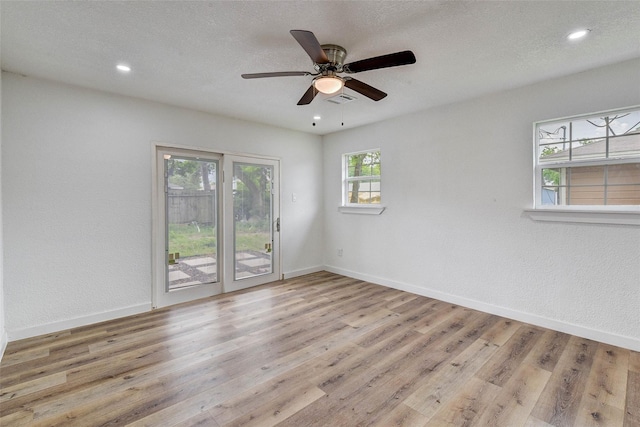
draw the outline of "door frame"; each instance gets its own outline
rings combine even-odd
[[[152,233],[152,307],[157,308],[220,294],[222,290],[223,265],[220,254],[223,242],[217,241],[217,258],[216,262],[218,273],[216,282],[185,288],[166,291],[168,275],[166,266],[167,258],[167,243],[168,238],[166,224],[166,199],[164,154],[196,158],[201,158],[205,160],[214,160],[218,162],[216,183],[218,188],[222,175],[221,171],[222,159],[222,154],[207,151],[174,147],[166,145],[154,145],[153,174],[153,197],[152,204],[153,208]],[[220,207],[216,215],[216,225],[218,232],[223,224],[220,215]],[[220,191],[216,191],[217,207],[221,205],[222,197]]]
[[[226,266],[231,262],[227,258],[231,257],[235,260],[235,254],[227,254],[227,246],[226,238],[232,241],[234,236],[225,237],[227,220],[225,172],[226,164],[231,163],[234,157],[241,158],[276,162],[274,173],[277,180],[277,196],[274,201],[278,218],[281,206],[280,194],[280,159],[276,157],[225,151],[203,147],[179,145],[170,143],[153,141],[151,145],[152,173],[152,227],[151,231],[152,255],[151,265],[152,269],[152,308],[158,308],[246,288],[266,283],[264,275],[242,280],[236,283],[232,280],[228,283],[228,275],[233,279],[233,272],[229,275],[226,270]],[[205,285],[197,287],[192,292],[172,291],[173,295],[169,299],[165,294],[166,275],[165,258],[166,230],[164,208],[164,174],[159,172],[164,169],[164,163],[159,161],[158,154],[161,149],[192,157],[196,153],[201,153],[204,158],[218,159],[218,164],[221,184],[217,193],[219,210],[218,215],[218,281],[211,285]],[[272,263],[274,274],[269,280],[270,282],[275,276],[278,281],[282,275],[282,252],[280,242],[280,232],[275,232],[274,239],[278,240],[273,249],[274,255]]]

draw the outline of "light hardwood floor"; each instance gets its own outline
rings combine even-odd
[[[640,426],[640,353],[564,334],[326,272],[322,272],[248,290],[59,333],[10,343],[0,366],[0,426],[91,426],[95,425],[172,426],[358,426]]]

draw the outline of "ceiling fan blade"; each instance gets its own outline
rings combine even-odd
[[[364,71],[397,66],[412,64],[416,62],[415,56],[412,51],[406,51],[398,52],[353,62],[349,64],[345,64],[343,68],[344,72],[351,73],[356,73]]]
[[[315,36],[312,32],[303,30],[290,30],[291,35],[293,36],[316,64],[325,64],[330,62],[326,54]]]
[[[247,79],[263,78],[272,77],[277,77],[300,76],[307,76],[313,74],[305,71],[288,71],[286,72],[273,72],[259,73],[241,74],[242,78]]]
[[[318,92],[315,88],[313,84],[312,84],[302,97],[298,102],[297,105],[307,105],[311,103],[317,94]]]
[[[355,91],[375,101],[379,101],[387,96],[387,94],[365,83],[355,79],[351,78],[345,78],[345,83],[344,83],[346,87]]]

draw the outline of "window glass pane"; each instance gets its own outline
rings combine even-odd
[[[564,174],[564,168],[552,168],[548,169],[542,169],[542,181],[545,186],[549,185],[556,186],[565,184],[566,180]]]
[[[603,205],[605,202],[605,197],[604,176],[605,166],[595,166],[593,167],[578,167],[570,168],[568,172],[569,179],[568,198],[568,203],[572,205]]]
[[[604,159],[606,156],[606,139],[599,139],[595,140],[589,140],[575,141],[571,143],[572,148],[571,159],[574,161],[579,161],[595,159]]]
[[[640,163],[636,163],[632,164],[610,165],[609,164],[607,174],[607,181],[609,185],[617,185],[640,184]]]
[[[589,139],[599,139],[606,136],[606,123],[604,117],[595,117],[576,120],[572,121],[571,134],[571,141],[579,141]]]
[[[363,176],[363,169],[365,157],[367,156],[367,153],[359,153],[361,154],[349,155],[348,158],[348,177],[356,177]]]
[[[627,135],[615,137],[609,139],[609,158],[624,158],[640,156],[640,134],[631,134]]]
[[[559,143],[564,142],[569,140],[569,121],[559,121],[561,122],[556,122],[541,124],[538,128],[538,136],[540,144]]]
[[[542,187],[541,200],[542,205],[558,205],[560,201],[559,196],[559,187]]]
[[[380,176],[380,159],[379,152],[372,152],[370,153],[361,153],[347,156],[348,168],[348,177],[373,176]]]
[[[371,153],[368,153],[368,155],[365,161],[369,168],[369,176],[379,176],[380,174],[380,157],[379,152],[375,152]]]
[[[607,205],[640,205],[640,185],[627,185],[621,186],[616,185],[612,186],[607,186]]]
[[[357,204],[379,204],[381,199],[380,194],[380,180],[360,180],[358,181],[353,181],[348,183],[348,203]]]
[[[605,193],[603,184],[600,186],[591,186],[569,187],[568,190],[568,199],[570,205],[604,205],[604,195]]]
[[[540,145],[540,157],[539,159],[540,163],[550,162],[569,161],[569,143],[563,143],[559,144],[556,143],[552,144]]]
[[[594,166],[592,167],[574,167],[569,170],[570,174],[569,185],[572,187],[576,186],[593,185],[604,185],[604,174],[605,166]]]
[[[640,133],[640,110],[623,113],[610,115],[610,129],[611,135],[619,135],[635,133]]]

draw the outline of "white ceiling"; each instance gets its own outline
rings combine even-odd
[[[633,58],[640,57],[640,1],[412,1],[294,2],[191,1],[80,1],[1,1],[1,65],[6,71],[68,83],[317,134],[325,134],[436,106],[441,105]],[[311,83],[312,76],[243,80],[239,74],[276,71],[313,71],[311,60],[289,32],[293,28],[313,31],[320,43],[334,43],[347,48],[347,62],[404,50],[413,50],[418,61],[414,65],[363,72],[352,76],[389,94],[377,103],[345,88],[359,99],[343,106],[330,104],[321,93],[309,106],[295,105]],[[589,36],[578,42],[567,41],[566,35],[577,28],[590,28]],[[132,65],[133,71],[126,76],[114,70],[118,61]],[[313,127],[314,115],[323,116]]]

